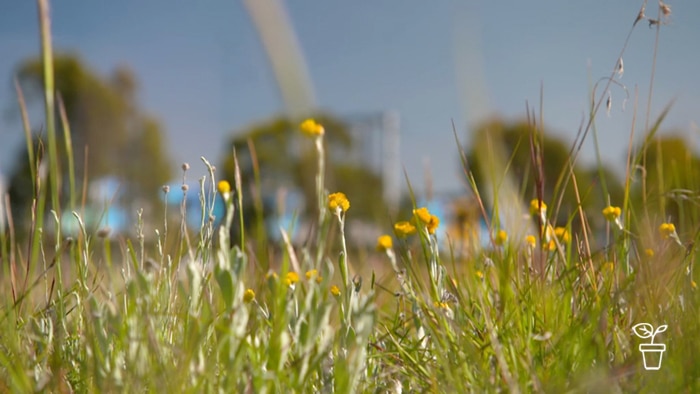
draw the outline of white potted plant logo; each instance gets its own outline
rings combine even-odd
[[[666,349],[665,344],[654,343],[654,336],[667,330],[667,325],[661,325],[655,331],[651,324],[647,323],[639,323],[632,327],[632,329],[637,336],[644,339],[651,338],[651,343],[640,344],[639,349],[642,352],[645,370],[660,370],[663,354]]]

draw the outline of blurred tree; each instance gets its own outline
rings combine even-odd
[[[54,59],[54,68],[56,93],[62,100],[70,128],[74,155],[75,174],[78,193],[81,188],[80,182],[84,179],[88,181],[108,176],[115,176],[122,183],[124,200],[120,201],[132,213],[136,208],[131,204],[138,203],[143,209],[159,202],[158,193],[159,187],[170,179],[170,163],[163,143],[162,131],[157,121],[142,112],[136,98],[138,87],[134,73],[127,67],[118,67],[109,78],[102,77],[85,65],[79,57],[73,54],[57,54]],[[33,197],[32,183],[26,151],[20,156],[10,180],[9,191],[17,224],[29,212],[26,208]],[[41,58],[34,58],[22,62],[17,69],[18,79],[27,97],[28,105],[41,103],[43,91],[43,75]],[[59,143],[63,201],[67,198],[67,179],[66,148],[60,136]],[[57,130],[61,136],[64,132],[63,123],[57,118]],[[35,142],[39,144],[40,137],[34,136]],[[146,214],[154,210],[145,209]]]
[[[500,119],[493,119],[478,126],[474,131],[473,138],[474,144],[467,154],[468,163],[479,187],[484,187],[486,177],[493,177],[492,169],[482,168],[483,160],[478,160],[478,154],[489,150],[486,133],[490,133],[491,140],[502,143],[509,173],[515,180],[525,202],[537,197],[537,176],[540,172],[536,163],[541,162],[541,180],[543,199],[550,204],[563,192],[555,190],[557,181],[562,171],[568,171],[569,149],[566,144],[547,131],[539,131],[524,121],[508,123]],[[616,175],[608,167],[587,169],[577,165],[574,170],[579,193],[584,208],[598,209],[606,205],[609,201],[622,203],[623,189]],[[564,192],[560,213],[556,220],[560,224],[565,224],[577,207],[575,191],[570,180]],[[531,147],[531,139],[534,143],[534,152],[540,152],[538,160]],[[606,187],[602,187],[604,180]]]
[[[659,212],[667,220],[678,222],[681,218],[689,219],[698,215],[689,215],[687,209],[697,209],[700,198],[700,158],[691,148],[687,141],[677,133],[669,135],[657,137],[639,149],[646,149],[646,163],[643,163],[645,171],[636,173],[632,201],[638,207],[642,207],[642,196],[645,192],[647,204],[643,206],[653,212]],[[646,173],[645,183],[643,185],[640,176]]]
[[[241,172],[245,210],[244,215],[247,225],[253,225],[255,199],[260,195],[268,203],[263,203],[263,216],[267,217],[272,213],[274,197],[280,188],[296,189],[303,195],[304,205],[304,214],[314,217],[318,214],[315,186],[315,176],[317,172],[317,159],[313,143],[300,133],[298,122],[283,116],[279,116],[263,122],[252,125],[236,133],[231,139],[229,144],[230,148],[223,162],[224,177],[233,184],[234,176],[234,164],[232,152],[236,151]],[[382,186],[381,177],[363,163],[353,162],[341,159],[353,148],[352,138],[347,125],[333,116],[322,114],[313,117],[324,126],[325,132],[324,141],[326,156],[326,189],[330,192],[343,191],[351,201],[353,217],[368,220],[375,219],[383,212]],[[259,191],[255,185],[254,162],[258,165],[260,181]],[[251,144],[255,151],[250,150]]]

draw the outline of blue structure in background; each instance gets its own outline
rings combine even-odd
[[[110,203],[113,201],[118,201],[123,195],[124,191],[119,187],[120,183],[118,179],[113,177],[107,177],[92,182],[90,190],[90,199],[92,203],[86,207],[80,216],[87,231],[108,227],[112,229],[112,233],[119,233],[129,230],[130,223],[129,218],[129,214],[125,208],[116,203]],[[73,214],[73,212],[65,210],[62,214],[61,219],[61,229],[63,233],[77,235],[80,231],[80,227],[78,221]]]

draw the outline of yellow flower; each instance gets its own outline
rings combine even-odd
[[[696,289],[697,287],[697,283],[693,280],[691,280],[691,285],[693,289]]]
[[[243,300],[245,303],[249,303],[253,301],[255,298],[255,292],[251,289],[246,289],[243,295]]]
[[[443,302],[434,301],[434,305],[436,308],[447,309],[449,307],[447,303]]]
[[[322,277],[319,275],[317,270],[315,269],[313,269],[306,272],[305,275],[308,281],[309,280],[315,279],[317,283],[321,283],[322,281]]]
[[[391,236],[385,234],[378,237],[377,241],[377,245],[376,247],[378,251],[385,251],[391,249],[393,245],[393,240]]]
[[[274,272],[273,271],[269,271],[266,275],[266,280],[276,280],[278,277],[278,275]]]
[[[431,215],[427,208],[423,207],[416,209],[413,210],[413,214],[422,222],[426,225],[430,223],[431,219]]]
[[[525,237],[526,242],[529,246],[534,248],[536,245],[537,241],[536,237],[532,235],[529,235]]]
[[[330,292],[333,296],[337,297],[340,296],[340,290],[337,285],[332,285],[330,288]]]
[[[676,233],[675,225],[672,223],[662,223],[659,228],[659,231],[662,237],[662,238],[666,239],[670,237]]]
[[[433,215],[430,215],[430,219],[428,223],[427,222],[427,227],[429,234],[434,234],[439,225],[440,222],[438,217]]]
[[[645,249],[645,254],[649,257],[653,257],[655,253],[653,249],[649,248]]]
[[[613,222],[620,217],[621,213],[621,208],[613,206],[609,206],[604,209],[603,209],[602,213],[604,216],[608,221]]]
[[[295,272],[291,271],[287,273],[285,280],[285,284],[288,286],[292,286],[298,282],[299,280],[299,275]]]
[[[483,279],[484,277],[484,275],[482,271],[477,270],[475,274],[476,274],[476,275],[479,279]]]
[[[303,133],[308,136],[314,137],[319,136],[323,136],[325,131],[322,125],[318,123],[313,119],[307,119],[301,123],[300,128]]]
[[[230,193],[231,189],[229,182],[225,180],[222,180],[218,182],[217,186],[219,193],[224,194]]]
[[[549,251],[553,251],[556,250],[557,246],[555,241],[553,240],[549,241],[547,248]]]
[[[505,244],[507,240],[508,236],[505,230],[499,230],[496,234],[494,241],[496,245],[500,246]]]
[[[611,261],[604,264],[604,268],[609,270],[612,271],[614,270],[614,262]]]
[[[570,236],[566,228],[562,227],[556,227],[554,231],[555,236],[559,239],[560,242],[564,243],[568,243],[570,240]]]
[[[530,205],[530,211],[531,215],[541,215],[545,214],[547,209],[547,205],[544,202],[537,199],[532,199]]]
[[[395,223],[394,228],[394,229],[398,236],[403,237],[414,234],[416,230],[415,226],[410,223],[406,221],[402,221]]]
[[[328,206],[331,211],[336,212],[339,208],[343,212],[347,211],[350,207],[350,203],[345,194],[341,192],[336,192],[338,193],[333,193],[328,196]]]

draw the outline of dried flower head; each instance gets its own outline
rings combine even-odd
[[[181,167],[183,171],[188,171],[190,169],[190,165],[186,162],[184,163],[183,163]]]
[[[633,26],[636,26],[637,23],[642,20],[646,18],[645,13],[645,7],[646,1],[642,6],[633,24]]]
[[[660,10],[664,17],[667,18],[671,15],[671,7],[667,4],[660,0],[659,3]]]
[[[105,226],[107,227],[100,228],[97,232],[97,236],[100,238],[107,238],[110,234],[112,230],[109,226]]]
[[[624,73],[624,64],[623,59],[621,56],[618,61],[617,71],[618,77],[618,78],[622,78],[622,77]]]
[[[163,185],[162,187],[162,191],[166,194],[169,193],[170,189],[171,188],[167,185]]]

